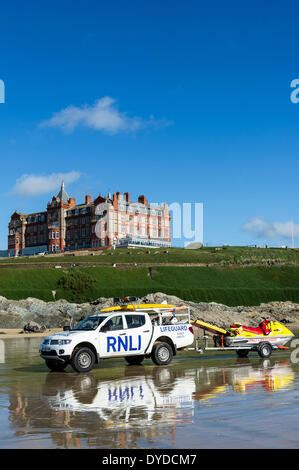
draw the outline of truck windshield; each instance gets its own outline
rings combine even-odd
[[[86,331],[91,330],[95,330],[107,317],[108,316],[104,316],[98,317],[99,316],[96,316],[92,317],[88,317],[83,320],[75,326],[72,330],[82,330]]]

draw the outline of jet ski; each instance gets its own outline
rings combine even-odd
[[[268,318],[266,318],[256,327],[250,327],[238,324],[231,325],[228,331],[228,335],[226,336],[224,341],[227,346],[246,344],[250,345],[257,344],[265,340],[276,346],[284,346],[294,335],[286,326],[276,321],[272,321]]]
[[[264,318],[257,327],[250,327],[236,323],[232,325],[226,330],[203,322],[199,320],[194,321],[193,325],[202,329],[206,332],[215,333],[213,337],[214,343],[214,348],[208,348],[206,342],[204,350],[210,350],[214,349],[221,350],[236,350],[239,357],[246,357],[250,350],[254,350],[258,352],[261,357],[270,357],[273,349],[289,349],[286,345],[294,335],[286,326],[276,321],[272,321],[268,318]],[[207,339],[207,335],[203,337]]]

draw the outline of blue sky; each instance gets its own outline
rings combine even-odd
[[[202,202],[204,206],[204,242],[210,244],[290,244],[289,229],[292,220],[296,247],[299,243],[298,188],[299,105],[290,101],[290,82],[299,77],[298,4],[272,1],[228,2],[178,1],[115,1],[103,2],[86,0],[74,2],[11,1],[1,5],[0,78],[5,82],[5,103],[0,105],[1,208],[0,215],[0,249],[7,249],[7,227],[12,211],[31,212],[45,209],[47,202],[59,189],[52,190],[55,178],[58,184],[61,174],[65,175],[67,192],[82,203],[87,192],[96,197],[99,193],[130,191],[132,199],[143,193],[152,202]],[[180,245],[183,240],[175,240],[174,244]]]

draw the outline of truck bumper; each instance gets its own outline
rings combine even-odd
[[[60,354],[56,354],[58,353],[54,350],[50,350],[52,351],[42,352],[40,352],[40,357],[44,359],[45,360],[50,360],[57,361],[62,363],[69,362],[70,358],[70,355]]]

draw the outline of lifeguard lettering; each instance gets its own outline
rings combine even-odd
[[[173,326],[160,326],[161,333],[162,332],[168,332],[181,331],[185,331],[189,328],[185,325],[175,325]]]
[[[107,337],[107,352],[118,352],[122,351],[122,350],[126,352],[129,351],[139,351],[141,348],[141,335],[138,335],[138,337],[133,338],[133,336],[115,337]]]

